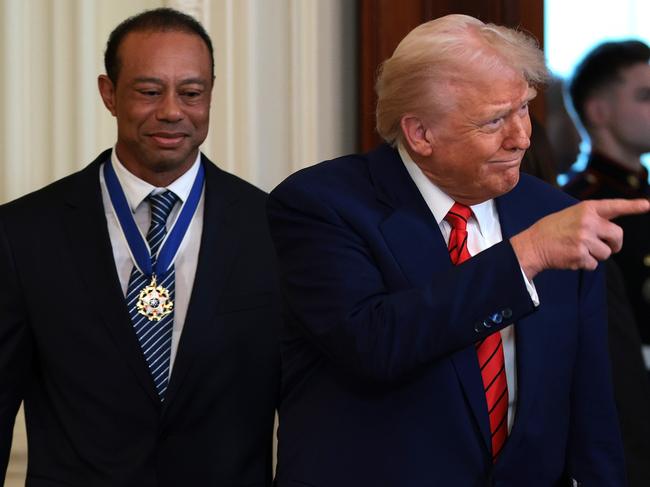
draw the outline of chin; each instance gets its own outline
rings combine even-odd
[[[511,191],[516,186],[519,181],[520,174],[518,168],[515,170],[510,170],[498,175],[493,176],[490,181],[486,181],[479,187],[484,196],[483,200],[492,199],[503,195]]]
[[[188,154],[184,157],[176,155],[167,157],[158,154],[152,158],[151,170],[158,173],[163,173],[173,171],[183,167],[191,156],[191,154]]]
[[[491,195],[491,198],[496,198],[508,193],[517,185],[519,179],[518,177],[513,181],[505,182],[494,189],[494,194]]]
[[[510,191],[518,184],[520,176],[519,168],[511,173],[507,174],[503,181],[503,185],[501,189],[502,190],[501,194],[504,194]]]

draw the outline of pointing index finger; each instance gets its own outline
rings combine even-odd
[[[593,201],[596,211],[600,216],[609,220],[620,216],[645,213],[650,211],[650,201],[647,199],[602,199],[604,200]]]

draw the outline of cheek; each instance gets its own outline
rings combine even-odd
[[[635,122],[638,122],[645,118],[650,111],[650,107],[647,108],[642,106],[635,102],[626,101],[625,103],[621,103],[615,107],[616,122],[621,123],[626,123],[633,126]]]
[[[650,126],[650,103],[646,103],[641,107],[639,107],[638,112],[638,118],[646,127]]]
[[[641,121],[639,117],[639,114],[632,111],[619,111],[611,126],[611,131],[620,138],[626,139],[635,136],[633,135],[641,130]]]
[[[192,123],[198,130],[203,131],[207,131],[208,126],[209,122],[209,107],[205,108],[197,109],[188,112],[188,116]]]
[[[489,143],[485,143],[478,147],[474,147],[471,153],[472,166],[474,169],[475,175],[489,176],[498,173],[495,166],[488,161],[493,160],[499,155],[501,145],[499,141],[494,140]]]
[[[147,105],[143,106],[139,104],[134,104],[129,106],[128,110],[125,110],[118,114],[118,124],[121,120],[122,125],[129,130],[134,131],[138,130],[139,127],[155,116],[155,108]]]

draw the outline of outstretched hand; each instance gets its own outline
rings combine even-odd
[[[600,261],[604,260],[621,249],[623,242],[623,230],[609,220],[625,215],[644,213],[650,211],[650,201],[643,199],[628,200],[624,199],[608,199],[604,200],[588,200],[545,217],[540,220],[527,229],[511,238],[512,247],[526,276],[531,279],[545,269],[595,269]]]

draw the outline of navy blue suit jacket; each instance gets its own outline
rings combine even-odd
[[[268,205],[271,233],[279,256],[286,316],[283,344],[283,388],[280,414],[278,482],[279,487],[311,486],[315,487],[536,486],[570,485],[570,477],[587,486],[617,486],[625,484],[622,453],[610,383],[602,272],[545,271],[534,279],[541,303],[536,309],[527,291],[519,265],[508,239],[544,216],[572,204],[574,200],[538,180],[524,175],[512,191],[496,199],[504,240],[457,267],[451,264],[443,237],[431,213],[394,149],[384,145],[369,154],[344,157],[295,173],[272,192]],[[474,342],[512,323],[516,323],[517,393],[515,425],[496,464],[491,463],[488,415]]]

